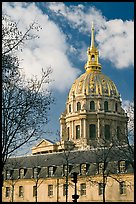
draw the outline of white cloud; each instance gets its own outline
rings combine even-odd
[[[98,10],[94,7],[89,7],[88,5],[88,9],[84,9],[84,6],[79,4],[78,6],[71,6],[69,7],[65,5],[65,4],[61,2],[57,2],[57,3],[54,2],[52,3],[47,4],[49,9],[54,12],[59,16],[65,18],[70,25],[74,28],[79,30],[79,31],[83,33],[90,34],[91,26],[91,22],[93,21],[95,26],[96,34],[95,39],[99,46],[100,56],[100,58],[106,59],[111,61],[115,67],[120,69],[122,68],[126,68],[134,65],[134,23],[132,20],[126,21],[124,21],[120,19],[106,20],[106,19],[102,14],[100,10]],[[81,60],[83,59],[85,58],[81,58]]]
[[[42,67],[46,69],[46,68],[51,66],[53,70],[52,77],[55,81],[54,80],[53,86],[60,91],[64,91],[65,89],[70,87],[74,80],[80,72],[80,71],[73,66],[70,61],[67,55],[67,50],[69,49],[70,45],[66,42],[66,38],[64,34],[54,22],[50,20],[48,16],[42,13],[40,9],[36,7],[34,3],[14,2],[10,3],[5,1],[3,4],[3,12],[7,13],[11,18],[17,22],[19,21],[19,25],[21,30],[25,31],[28,26],[35,20],[42,26],[42,30],[37,33],[41,38],[27,42],[27,45],[24,46],[22,53],[17,53],[22,60],[21,67],[23,67],[25,72],[28,77],[32,75],[36,75],[40,77]],[[74,51],[74,48],[71,47],[71,50]]]

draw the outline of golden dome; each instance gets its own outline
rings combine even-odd
[[[73,84],[69,93],[69,99],[72,95],[76,95],[75,96],[84,94],[92,96],[105,96],[114,97],[118,98],[119,96],[118,90],[117,89],[115,85],[111,79],[102,73],[98,71],[91,71],[83,74],[77,79],[75,81]]]
[[[80,95],[84,94],[94,96],[103,96],[114,97],[119,98],[119,94],[115,85],[112,80],[101,72],[101,65],[98,61],[99,54],[98,50],[95,46],[94,39],[94,27],[92,23],[91,42],[91,44],[87,51],[88,59],[86,64],[85,65],[85,69],[87,71],[83,74],[77,79],[75,81],[73,84],[69,93],[69,98],[74,95],[76,96],[82,94]]]

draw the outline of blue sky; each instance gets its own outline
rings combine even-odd
[[[95,32],[95,42],[100,52],[100,56],[99,61],[102,66],[102,72],[111,78],[117,86],[119,92],[120,92],[123,103],[133,100],[134,96],[134,18],[134,2],[17,2],[3,2],[3,11],[12,17],[13,20],[19,21],[20,29],[25,30],[28,25],[35,19],[40,24],[43,29],[39,33],[40,38],[28,43],[24,48],[23,53],[18,53],[18,56],[23,60],[22,65],[27,76],[35,75],[40,76],[40,71],[42,67],[46,68],[50,65],[53,69],[52,77],[54,80],[51,87],[55,98],[55,104],[51,106],[51,110],[49,113],[49,117],[50,121],[46,128],[52,132],[51,134],[45,135],[45,138],[56,139],[56,132],[59,131],[59,118],[61,114],[65,109],[66,100],[70,89],[75,79],[85,72],[84,68],[87,58],[86,52],[90,42],[91,26],[92,21],[94,22]]]

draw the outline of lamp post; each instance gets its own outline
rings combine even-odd
[[[79,195],[77,195],[77,177],[78,173],[76,172],[71,173],[73,174],[71,182],[72,181],[74,184],[75,182],[75,194],[73,196],[72,194],[73,202],[77,202],[77,200],[79,197]]]

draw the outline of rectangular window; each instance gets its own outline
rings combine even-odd
[[[66,184],[63,184],[63,196],[67,195],[66,194]]]
[[[19,197],[23,197],[24,195],[24,190],[23,186],[19,186]]]
[[[10,187],[6,187],[6,195],[4,196],[9,197],[10,197]]]
[[[107,112],[108,110],[108,102],[106,100],[104,103],[104,111]]]
[[[125,161],[120,161],[119,164],[119,173],[125,173],[126,168],[126,164]]]
[[[86,195],[86,185],[87,184],[84,183],[80,184],[80,195],[83,196],[81,195]]]
[[[103,193],[103,183],[99,183],[99,187],[98,185],[99,189],[99,195],[102,195]]]
[[[96,125],[94,124],[90,124],[89,127],[89,135],[90,139],[95,139],[96,137]]]
[[[126,184],[123,180],[123,182],[120,182],[120,194],[126,194]]]
[[[105,139],[108,140],[110,139],[110,125],[105,125]]]
[[[33,186],[33,196],[34,198],[37,194],[37,186]]]
[[[90,104],[90,109],[91,111],[95,111],[95,105],[94,101],[91,101]]]
[[[80,125],[77,125],[76,128],[76,139],[79,139],[80,137]]]
[[[48,196],[53,196],[53,185],[48,185]]]

